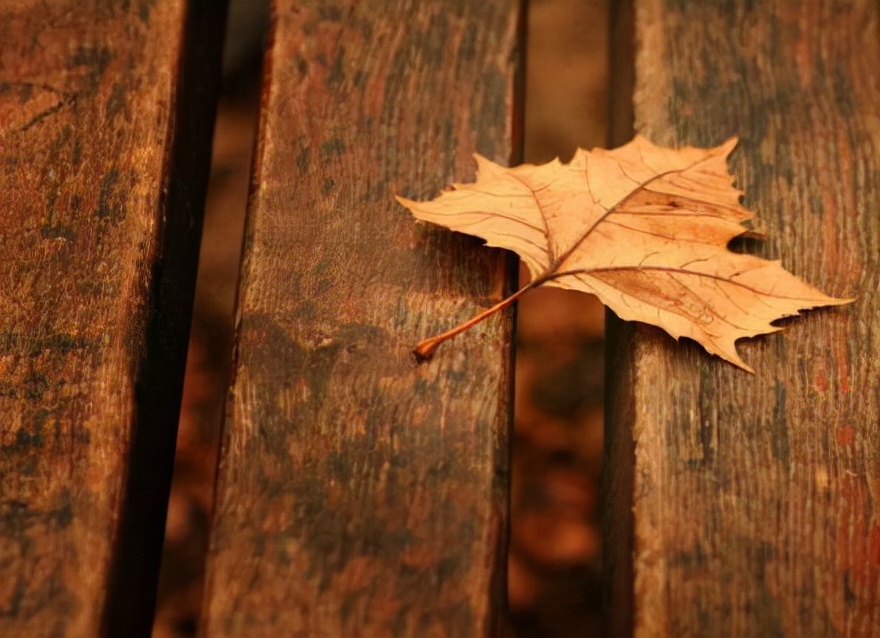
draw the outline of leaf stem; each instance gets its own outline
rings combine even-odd
[[[530,283],[498,303],[455,327],[433,337],[420,341],[412,351],[420,362],[428,360],[433,356],[435,351],[441,344],[496,313],[510,306],[520,297],[528,291],[538,286],[544,281],[540,279]]]

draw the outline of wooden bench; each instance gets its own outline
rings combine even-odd
[[[414,342],[500,299],[511,286],[512,259],[465,237],[416,225],[391,196],[430,197],[448,182],[472,177],[474,150],[502,163],[519,161],[523,9],[517,1],[276,0],[241,278],[234,376],[230,384],[201,628],[203,636],[500,636],[505,586],[511,317],[492,320],[446,346],[430,364],[416,365],[408,352]],[[771,239],[760,249],[830,294],[860,296],[852,307],[814,312],[784,333],[742,344],[753,377],[644,327],[614,323],[609,331],[606,544],[610,636],[880,636],[880,301],[880,8],[874,0],[740,3],[711,1],[631,0],[615,3],[614,144],[624,142],[634,127],[658,143],[711,145],[735,133],[742,138],[732,166]],[[16,2],[0,7],[0,636],[147,636],[150,632],[180,397],[218,77],[223,10],[209,0]]]

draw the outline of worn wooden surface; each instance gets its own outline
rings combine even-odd
[[[62,1],[49,3],[20,0],[0,7],[0,628],[2,636],[149,636],[179,400],[210,139],[211,83],[203,58],[217,57],[222,14],[217,3],[192,3],[189,27],[185,31],[186,3],[175,0],[129,3]]]
[[[396,192],[415,199],[433,196],[449,181],[473,178],[475,150],[503,163],[512,157],[519,9],[517,1],[377,0],[277,2],[240,292],[237,361],[228,403],[202,628],[205,636],[494,636],[503,604],[509,399],[509,317],[493,319],[443,347],[429,364],[416,365],[410,350],[419,339],[453,325],[502,297],[508,269],[506,257],[462,236],[417,224],[392,198]]]
[[[627,327],[629,347],[616,338],[611,413],[611,471],[631,472],[632,491],[613,496],[632,504],[634,521],[633,561],[634,635],[747,637],[880,636],[880,347],[880,12],[876,0],[838,0],[744,2],[635,0],[636,69],[635,128],[658,143],[712,145],[735,133],[742,141],[731,162],[747,207],[757,211],[770,238],[760,251],[781,259],[788,268],[831,295],[859,295],[853,306],[811,312],[779,334],[744,342],[740,349],[758,374],[751,376],[650,329]]]

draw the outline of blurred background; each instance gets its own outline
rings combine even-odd
[[[506,629],[508,638],[590,638],[601,635],[599,483],[603,444],[604,310],[594,298],[580,293],[538,288],[519,302],[518,315],[511,505],[511,532],[508,571],[509,609]],[[249,175],[259,103],[259,72],[268,13],[265,1],[232,0],[224,61],[224,89],[219,108],[185,388],[154,638],[188,638],[196,634],[225,387],[231,355],[234,302]],[[606,146],[609,0],[530,0],[528,14],[524,161],[540,164],[557,156],[568,161],[577,147]]]

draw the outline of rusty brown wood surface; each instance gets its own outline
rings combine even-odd
[[[613,335],[609,459],[619,490],[611,496],[621,509],[632,507],[633,541],[628,550],[613,550],[620,560],[631,550],[635,636],[799,637],[880,636],[880,362],[880,5],[874,0],[839,0],[742,2],[635,0],[635,129],[658,143],[712,145],[734,134],[742,139],[731,163],[747,207],[757,211],[770,239],[759,249],[829,294],[859,297],[852,306],[807,313],[778,334],[741,343],[744,359],[758,371],[754,377],[645,327],[619,326]]]
[[[0,636],[149,636],[175,433],[210,144],[213,91],[205,60],[219,57],[220,4],[165,0],[125,3],[22,0],[4,3],[0,11]]]
[[[410,352],[416,341],[453,325],[500,299],[507,286],[508,258],[465,237],[415,223],[392,195],[431,198],[449,181],[472,179],[474,150],[506,164],[515,152],[519,6],[516,1],[377,0],[276,2],[240,293],[237,359],[228,403],[201,632],[207,636],[494,636],[503,602],[507,497],[510,316],[489,321],[442,348],[431,362],[418,365]]]

